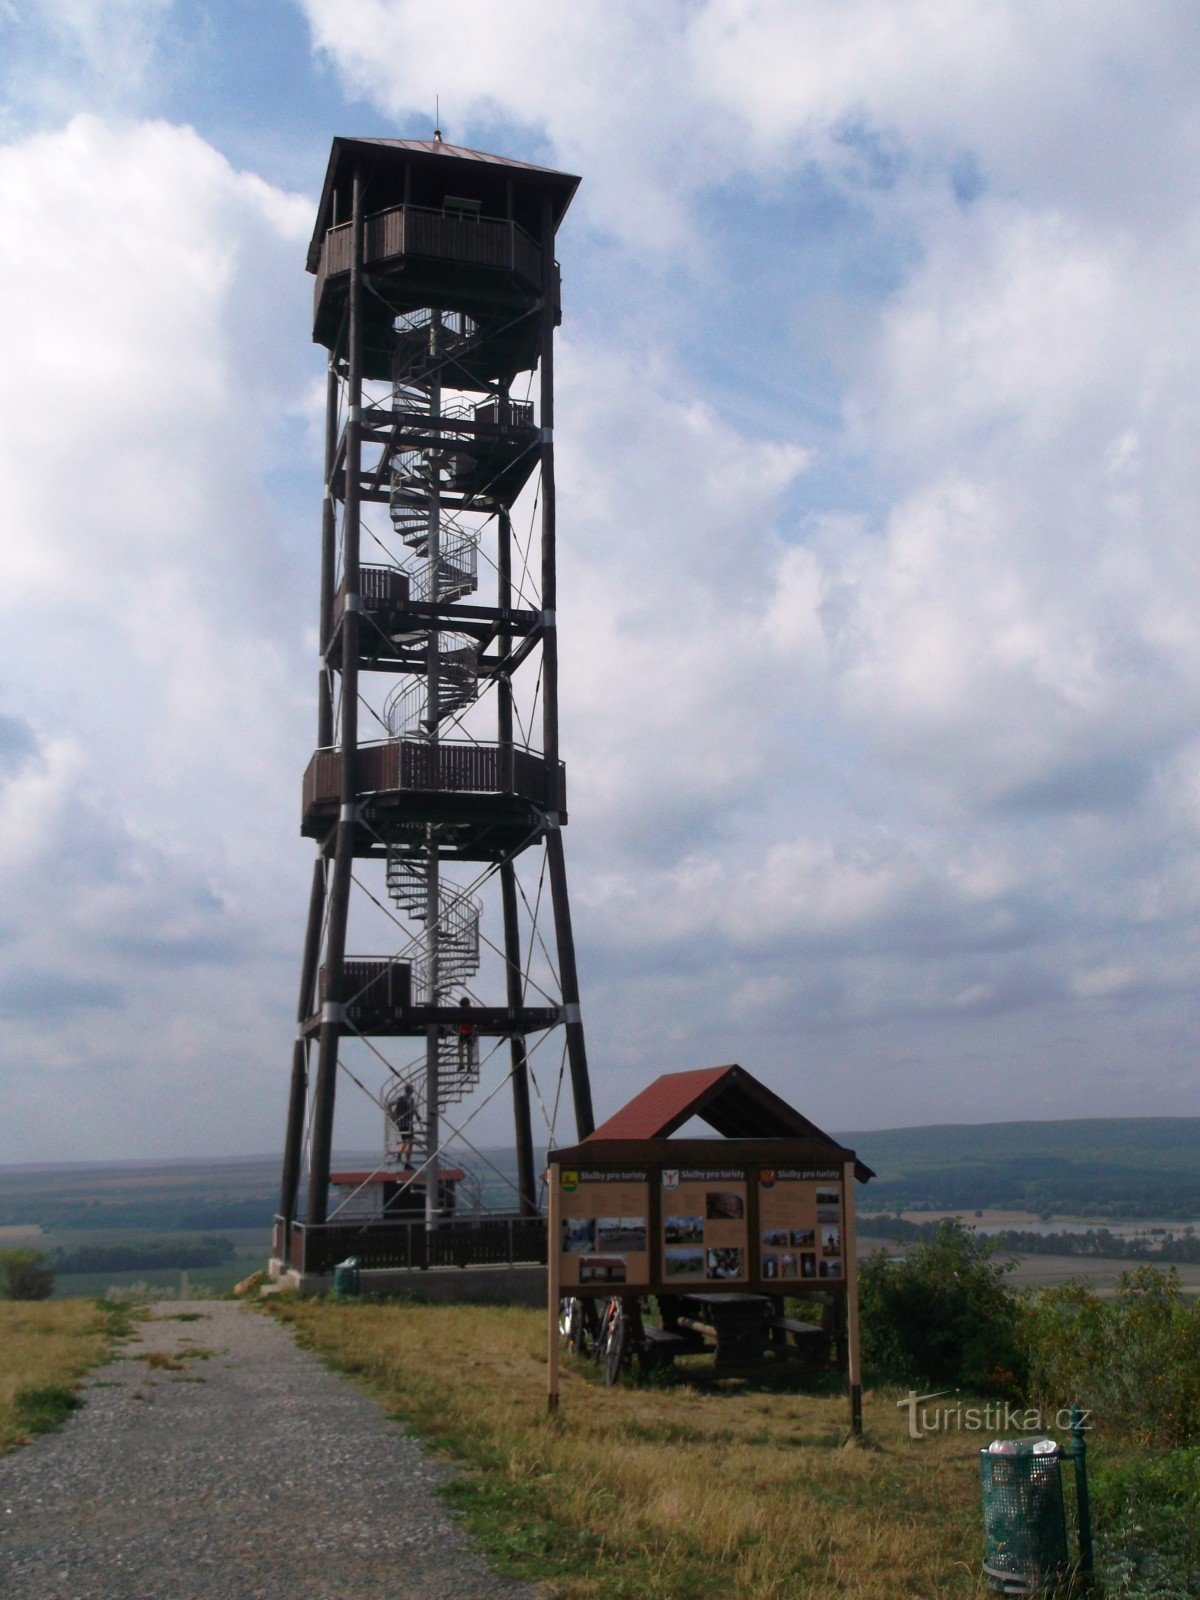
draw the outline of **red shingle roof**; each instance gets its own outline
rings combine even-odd
[[[666,1139],[693,1116],[698,1116],[722,1136],[732,1139],[801,1139],[826,1145],[845,1160],[854,1155],[737,1064],[662,1075],[603,1123],[582,1143],[587,1144],[610,1141]],[[860,1182],[874,1175],[862,1162],[855,1162]]]
[[[729,1073],[738,1069],[726,1066],[661,1075],[591,1134],[589,1140],[665,1138],[692,1115],[697,1102]]]

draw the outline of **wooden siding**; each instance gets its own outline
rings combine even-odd
[[[360,568],[359,588],[362,605],[366,611],[402,609],[408,604],[410,589],[409,578],[402,570],[392,567],[363,564]],[[344,581],[338,588],[334,597],[332,626],[336,629],[343,614],[346,590]]]
[[[361,745],[358,750],[358,793],[377,793],[391,791],[444,792],[512,792],[541,805],[547,801],[546,767],[542,756],[519,748],[512,752],[512,784],[504,783],[499,745],[440,744],[436,751],[421,742],[404,740]],[[315,804],[337,801],[340,791],[340,750],[329,748],[315,751],[306,771],[303,786],[303,808],[305,815]],[[565,782],[560,765],[560,809],[565,810]]]
[[[345,959],[343,970],[342,998],[348,1024],[364,1033],[370,1033],[401,1021],[411,1007],[411,964],[384,958],[350,958]],[[326,968],[319,968],[319,1001],[322,1005],[327,997]]]
[[[543,255],[539,246],[518,224],[496,219],[473,218],[447,212],[402,206],[367,217],[364,232],[364,265],[379,265],[391,259],[414,256],[510,271],[525,280],[533,288],[541,288]],[[314,308],[319,308],[327,279],[349,273],[352,253],[351,224],[343,223],[329,229],[324,237],[314,290]]]

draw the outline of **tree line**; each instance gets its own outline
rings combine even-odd
[[[1191,1225],[1176,1229],[1155,1230],[1132,1237],[1115,1233],[1103,1226],[1077,1231],[1046,1232],[1016,1229],[989,1230],[986,1236],[994,1251],[1002,1253],[1105,1257],[1117,1259],[1171,1263],[1200,1263],[1200,1237]],[[859,1231],[865,1235],[901,1243],[924,1243],[934,1239],[941,1224],[937,1221],[915,1222],[898,1215],[862,1214],[858,1220]]]

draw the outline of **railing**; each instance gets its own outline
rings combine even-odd
[[[375,213],[364,221],[364,265],[377,265],[389,259],[406,256],[421,256],[510,271],[525,279],[535,289],[542,285],[542,252],[535,240],[514,222],[499,219],[467,218],[461,214],[408,206],[403,206]],[[319,308],[327,279],[350,272],[353,243],[350,222],[330,227],[323,240],[314,293],[314,307]]]
[[[430,1233],[423,1220],[332,1223],[317,1225],[293,1222],[289,1244],[288,1265],[301,1272],[328,1273],[341,1261],[353,1255],[363,1269],[424,1269],[432,1267],[465,1267],[489,1265],[547,1264],[547,1234],[545,1217],[489,1217],[446,1220]],[[276,1217],[277,1228],[282,1228],[282,1218]]]
[[[347,1022],[366,1034],[381,1025],[398,1023],[412,1006],[412,981],[411,964],[386,957],[346,957],[343,967],[342,994]],[[319,970],[318,999],[322,1007],[327,999],[326,968],[322,965]]]
[[[439,792],[510,792],[544,806],[556,798],[558,810],[566,810],[565,768],[559,764],[557,797],[550,796],[545,759],[537,753],[520,748],[511,750],[511,781],[506,781],[504,753],[499,745],[441,742],[435,749],[419,741],[393,740],[360,745],[357,752],[357,792],[364,794],[394,791]],[[339,799],[341,753],[336,747],[316,750],[307,767],[303,783],[303,810],[306,815],[313,806]]]
[[[534,409],[532,402],[515,401],[511,399],[491,399],[473,406],[473,421],[508,429],[523,429],[533,427]]]
[[[410,597],[410,585],[408,575],[398,568],[379,565],[362,565],[359,570],[359,591],[362,605],[367,610],[401,609],[408,604]],[[336,629],[341,619],[345,602],[346,586],[344,580],[336,591],[333,602],[332,628]]]

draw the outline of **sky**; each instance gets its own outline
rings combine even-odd
[[[280,1148],[311,848],[298,838],[299,780],[313,745],[323,362],[312,342],[305,249],[333,135],[431,136],[436,103],[446,140],[570,170],[584,180],[559,237],[565,312],[556,353],[563,749],[571,788],[568,864],[596,1110],[609,1113],[659,1072],[737,1060],[831,1130],[1035,1118],[1195,1114],[1200,993],[1200,318],[1200,11],[1188,0],[634,0],[444,0],[0,0],[0,485],[0,1162],[269,1152]]]

